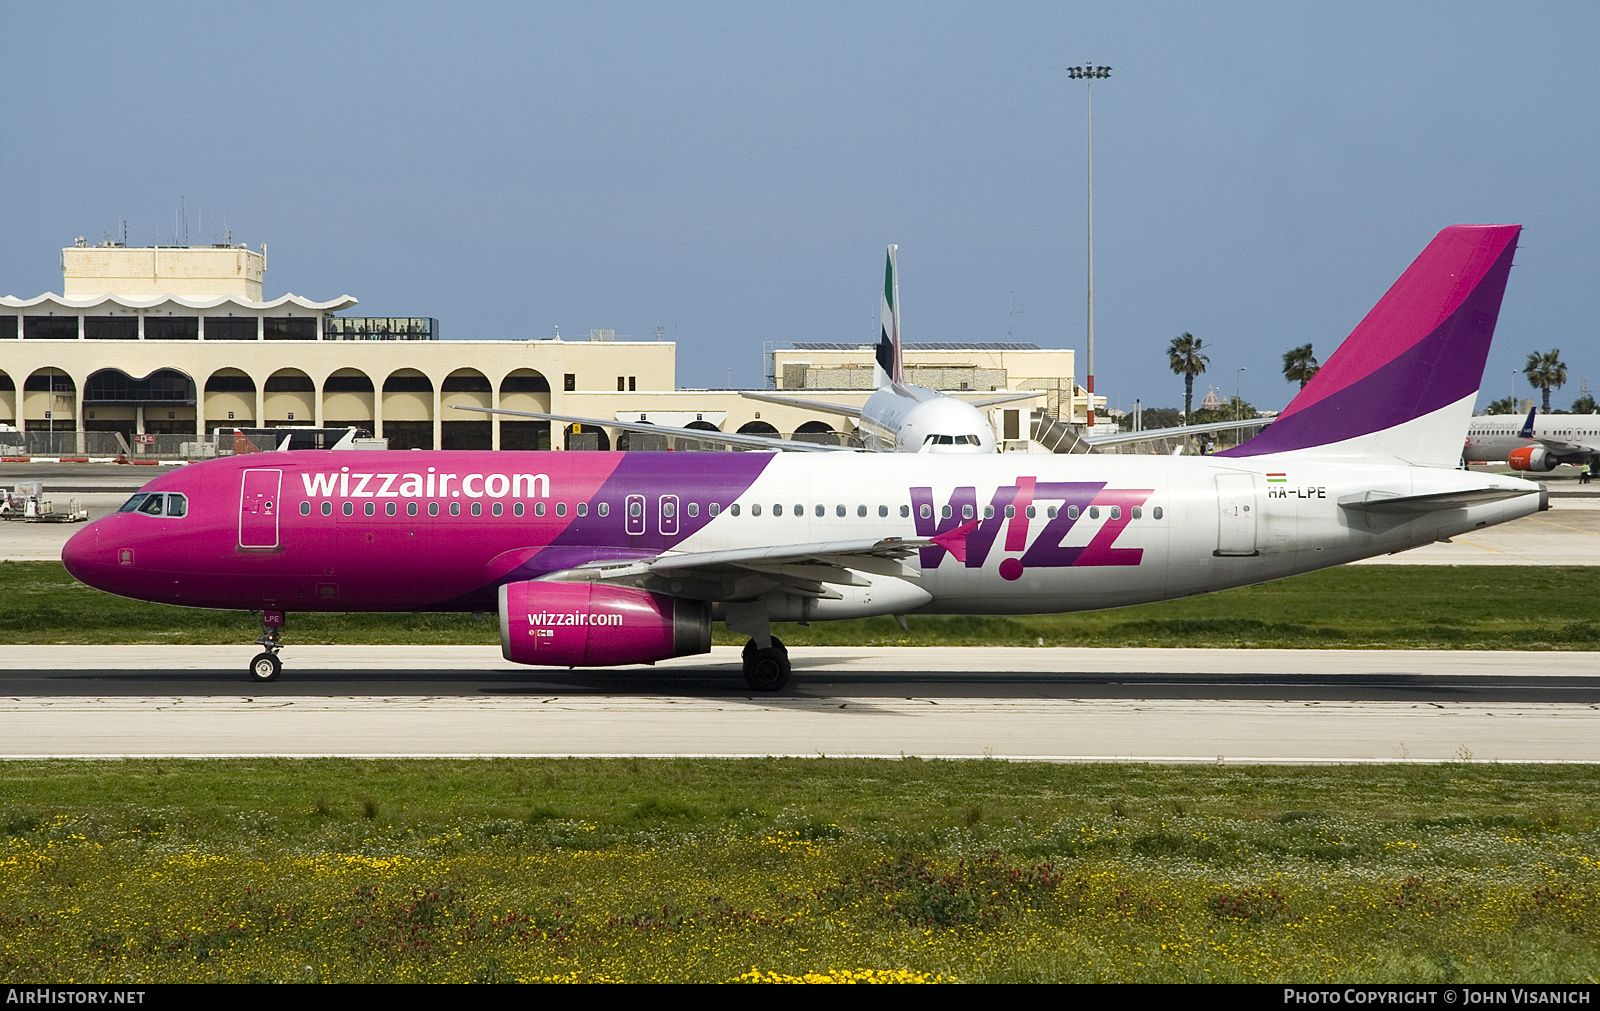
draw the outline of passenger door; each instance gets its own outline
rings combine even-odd
[[[245,550],[275,550],[279,548],[279,529],[280,495],[282,472],[277,469],[248,469],[242,472],[240,501],[238,547]]]

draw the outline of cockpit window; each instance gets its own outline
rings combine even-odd
[[[119,512],[137,512],[153,516],[182,517],[187,513],[187,496],[179,493],[140,493],[134,495],[119,508]]]

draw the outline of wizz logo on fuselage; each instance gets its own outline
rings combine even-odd
[[[1014,485],[997,487],[988,509],[966,537],[966,568],[982,568],[1005,530],[1002,552],[1021,555],[1002,559],[998,574],[1011,581],[1020,577],[1026,568],[1139,565],[1144,549],[1112,547],[1133,517],[1133,510],[1147,500],[1154,489],[1111,489],[1103,482],[1039,482],[1033,477],[1019,477]],[[909,489],[918,537],[933,537],[972,522],[980,513],[975,486],[954,488],[947,506],[936,515],[931,487],[916,487]],[[1106,518],[1086,544],[1068,547],[1063,543],[1078,522],[1098,520],[1099,509],[1106,509]],[[949,552],[939,545],[920,548],[922,568],[937,568]],[[1040,527],[1030,546],[1030,527]]]

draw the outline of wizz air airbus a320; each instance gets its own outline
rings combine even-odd
[[[708,651],[714,620],[748,636],[743,671],[752,689],[777,690],[789,679],[789,660],[769,623],[933,613],[1018,614],[1110,608],[1250,584],[1410,548],[1526,515],[1546,506],[1537,483],[1456,469],[1521,227],[1461,224],[1441,231],[1268,430],[1235,449],[1208,456],[828,454],[609,452],[408,452],[304,451],[257,454],[194,464],[152,480],[117,513],[89,524],[62,551],[67,570],[91,586],[129,597],[182,605],[260,611],[264,632],[250,674],[263,682],[279,676],[284,614],[294,611],[498,611],[504,656],[525,664],[560,666],[632,665]]]

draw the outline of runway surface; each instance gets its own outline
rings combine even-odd
[[[645,669],[553,671],[511,666],[491,647],[299,647],[288,649],[284,679],[270,685],[252,685],[243,674],[250,647],[202,647],[0,647],[0,757],[139,756],[832,755],[1237,762],[1600,761],[1600,657],[1578,652],[1354,651],[830,647],[795,650],[795,683],[777,695],[754,695],[744,688],[733,647]]]

